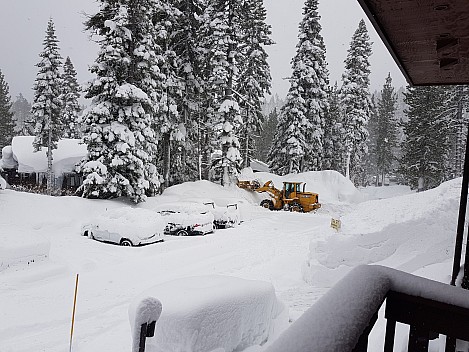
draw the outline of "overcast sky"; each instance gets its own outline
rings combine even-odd
[[[83,23],[86,18],[84,14],[94,14],[98,8],[97,2],[93,0],[16,0],[8,2],[8,6],[2,6],[0,13],[0,67],[10,88],[10,93],[13,101],[20,92],[31,102],[33,98],[32,88],[38,69],[35,65],[39,62],[39,54],[42,50],[48,18],[53,17],[62,57],[70,56],[78,75],[79,83],[84,83],[92,77],[87,68],[95,60],[97,53],[97,45],[90,41],[83,28]],[[397,88],[406,84],[404,78],[362,11],[356,0],[320,0],[319,11],[321,16],[322,34],[326,45],[328,66],[330,74],[330,82],[340,81],[348,48],[353,34],[361,18],[365,18],[373,45],[373,54],[371,58],[371,90],[380,90],[389,71]],[[290,61],[295,54],[297,41],[298,25],[301,20],[304,0],[264,0],[267,11],[267,21],[272,27],[272,39],[277,43],[268,49],[272,78],[272,93],[284,97],[290,85],[286,79],[291,73]]]

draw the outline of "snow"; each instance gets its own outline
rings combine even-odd
[[[132,336],[132,352],[139,352],[140,339],[141,327],[144,324],[151,324],[159,319],[162,310],[162,306],[161,302],[157,299],[153,297],[146,297],[141,299],[130,305],[129,310],[129,318],[131,326]]]
[[[169,282],[151,288],[142,293],[143,297],[156,297],[162,304],[162,314],[156,325],[155,337],[148,339],[146,350],[150,352],[163,351],[171,352],[188,351],[196,352],[217,351],[240,351],[250,346],[263,344],[275,331],[276,325],[282,326],[288,322],[288,315],[284,306],[278,301],[271,283],[255,280],[248,280],[227,276],[211,275],[184,278]]]
[[[166,223],[163,217],[159,214],[149,210],[137,208],[123,207],[107,210],[103,213],[95,217],[85,221],[82,227],[82,234],[84,230],[95,231],[106,231],[111,234],[118,234],[122,237],[129,239],[134,244],[139,244],[143,242],[148,238],[156,234],[152,241],[153,242],[164,239],[163,234]]]
[[[44,148],[40,151],[34,153],[32,144],[34,140],[35,136],[18,136],[13,138],[11,147],[12,157],[16,162],[18,166],[18,172],[30,173],[34,172],[38,173],[47,171],[47,148]],[[86,145],[80,143],[80,139],[61,139],[57,145],[57,149],[53,150],[53,172],[57,175],[67,172],[71,172],[75,171],[75,164],[79,162],[87,153]],[[2,149],[2,163],[4,167],[8,167],[12,165],[11,158],[7,148],[5,156]]]
[[[266,173],[254,173],[248,169],[242,172],[240,179],[272,180],[278,188],[284,180],[306,182],[306,191],[317,192],[322,206],[317,212],[304,214],[269,210],[259,207],[260,201],[269,196],[240,189],[235,186],[224,187],[205,181],[189,182],[168,188],[162,194],[136,206],[123,199],[107,200],[93,200],[76,197],[50,197],[7,190],[0,191],[0,259],[8,255],[23,259],[27,250],[36,258],[35,262],[12,259],[8,269],[0,271],[0,348],[2,352],[22,352],[34,350],[61,351],[69,348],[70,321],[76,272],[80,275],[72,351],[101,351],[103,347],[116,352],[131,351],[132,334],[128,316],[130,303],[142,294],[160,299],[162,303],[162,321],[166,305],[162,295],[144,294],[156,287],[167,287],[171,283],[196,277],[207,278],[200,281],[217,286],[211,277],[219,276],[266,282],[274,288],[276,297],[285,304],[290,321],[301,319],[305,312],[349,272],[358,265],[371,264],[390,267],[445,283],[450,281],[461,179],[450,181],[433,190],[417,193],[398,185],[357,189],[345,178],[332,171],[311,172],[280,177]],[[205,236],[182,237],[166,236],[165,242],[139,247],[126,248],[89,240],[81,235],[81,225],[98,214],[115,209],[152,209],[166,203],[197,202],[201,204],[208,199],[220,207],[237,203],[242,223],[235,228],[221,229]],[[370,350],[379,350],[384,340],[385,321],[380,317],[370,338]],[[371,288],[366,280],[357,279],[365,288],[370,287],[369,295],[351,297],[346,305],[351,308],[356,303],[373,301],[379,285]],[[279,329],[262,345],[240,347],[239,352],[263,351],[275,341]],[[192,299],[184,298],[176,308],[185,318],[184,307],[193,312]],[[329,226],[332,217],[341,219],[342,229],[337,232]],[[200,290],[200,298],[214,299],[215,290]],[[402,345],[405,338],[397,330],[396,347]],[[184,292],[167,289],[168,295],[175,298]],[[420,292],[428,287],[418,281],[414,288]],[[249,321],[251,314],[239,314],[241,321]],[[412,287],[408,279],[399,277],[397,281]],[[248,288],[240,291],[240,297],[251,292]],[[220,302],[214,312],[225,309]],[[379,278],[389,276],[388,272],[379,274]],[[229,346],[234,346],[238,340],[232,339]],[[231,323],[226,318],[221,327]],[[341,320],[332,320],[327,323],[335,324]],[[355,289],[347,285],[342,290]]]

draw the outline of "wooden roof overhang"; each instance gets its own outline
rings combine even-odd
[[[469,0],[358,0],[363,9],[409,83],[413,85],[438,85],[469,84]]]

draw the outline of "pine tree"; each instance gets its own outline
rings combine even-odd
[[[45,39],[43,43],[44,50],[39,54],[41,61],[36,65],[40,68],[33,87],[34,91],[34,99],[31,110],[35,123],[35,127],[34,131],[35,137],[33,145],[35,151],[39,151],[44,147],[48,147],[47,154],[48,163],[47,176],[47,187],[49,194],[52,190],[52,150],[56,149],[58,140],[62,137],[63,127],[61,119],[62,104],[60,97],[62,85],[62,78],[60,72],[62,64],[56,35],[53,21],[50,19],[47,27]]]
[[[467,131],[469,119],[467,112],[469,101],[469,86],[457,85],[459,86],[446,87],[447,94],[448,98],[445,104],[445,114],[447,117],[447,125],[449,144],[448,159],[447,174],[449,179],[462,176],[464,167],[464,159]]]
[[[344,168],[342,157],[344,153],[344,147],[342,143],[343,130],[342,123],[342,117],[340,108],[339,91],[336,82],[335,85],[328,90],[328,108],[325,115],[324,140],[323,144],[324,148],[323,169],[326,170],[333,170],[341,172]]]
[[[14,130],[16,135],[28,136],[33,134],[34,128],[32,121],[34,116],[31,113],[31,105],[24,97],[21,93],[20,93],[15,100],[12,105],[12,110],[14,114],[14,118],[15,126]]]
[[[9,94],[9,88],[8,84],[5,80],[4,75],[0,69],[0,153],[4,146],[12,144],[10,143],[14,135],[14,125],[12,107],[11,98]]]
[[[368,124],[368,130],[369,134],[368,141],[368,150],[370,151],[366,160],[367,168],[367,175],[372,177],[374,180],[375,186],[378,186],[380,173],[378,170],[378,156],[376,152],[377,148],[377,141],[379,133],[380,126],[379,125],[380,121],[379,119],[376,99],[376,95],[374,93],[371,98],[370,113]]]
[[[370,112],[369,77],[370,70],[369,57],[372,53],[371,44],[366,27],[365,22],[361,20],[358,27],[353,36],[345,62],[345,71],[342,77],[341,99],[341,103],[343,110],[343,121],[345,133],[344,137],[345,153],[344,158],[346,166],[345,174],[357,185],[361,185],[365,183],[366,177],[364,162],[368,153],[367,146],[368,133],[367,128]]]
[[[241,14],[240,2],[233,0],[214,0],[207,8],[203,16],[204,20],[203,30],[204,40],[203,46],[206,51],[206,81],[205,85],[207,90],[207,114],[214,124],[220,153],[211,163],[211,179],[220,181],[222,185],[232,184],[240,169],[241,157],[240,152],[239,133],[242,121],[238,99],[234,97],[233,90],[237,72],[236,59],[239,54],[239,40],[241,32],[239,19]]]
[[[270,148],[271,148],[277,124],[278,124],[278,111],[275,107],[268,116],[263,124],[262,129],[260,136],[256,138],[256,151],[255,158],[262,161],[266,162]]]
[[[445,167],[447,159],[448,143],[446,126],[447,122],[443,115],[446,96],[444,88],[435,86],[408,88],[405,97],[405,101],[408,106],[406,113],[408,120],[404,125],[404,129],[406,138],[403,148],[403,155],[401,161],[401,171],[404,176],[407,183],[413,189],[417,188],[424,190],[436,187],[445,180]]]
[[[81,138],[81,133],[78,119],[79,119],[80,106],[79,105],[78,100],[80,96],[80,88],[76,78],[76,72],[72,63],[69,57],[67,57],[64,64],[63,72],[63,89],[61,97],[63,106],[62,116],[63,130],[63,138]]]
[[[243,14],[240,18],[241,35],[239,47],[238,72],[236,82],[236,91],[243,97],[239,100],[243,118],[243,124],[240,131],[241,137],[241,151],[244,167],[248,167],[255,150],[255,136],[259,136],[262,130],[262,125],[264,121],[264,116],[262,112],[262,101],[265,95],[270,93],[271,82],[270,69],[267,59],[267,54],[264,47],[274,44],[270,37],[271,33],[270,26],[265,23],[266,17],[266,12],[262,0],[246,0],[241,8]]]
[[[379,175],[384,183],[384,178],[392,169],[393,164],[396,158],[394,154],[397,141],[397,123],[395,117],[397,97],[392,86],[392,79],[389,73],[377,102],[377,131],[374,150],[372,150],[376,158],[377,176]]]
[[[125,196],[136,202],[144,201],[147,195],[155,195],[159,186],[159,176],[153,162],[156,158],[157,139],[153,127],[156,122],[155,116],[161,107],[161,69],[159,65],[162,60],[161,51],[154,42],[156,35],[154,23],[155,3],[149,0],[113,1],[102,0],[100,11],[89,19],[86,25],[87,29],[99,35],[101,48],[95,63],[89,70],[97,76],[86,89],[86,98],[93,98],[91,106],[84,116],[84,140],[88,147],[88,157],[79,167],[85,178],[83,184],[79,190],[85,198],[105,198]]]
[[[180,124],[177,131],[184,139],[176,139],[172,146],[171,170],[176,170],[171,176],[172,183],[178,183],[195,180],[201,178],[202,172],[201,158],[203,149],[201,142],[205,128],[204,120],[206,115],[202,111],[203,104],[201,100],[204,90],[203,72],[202,71],[204,55],[203,50],[200,45],[202,41],[201,35],[202,17],[206,7],[205,2],[200,0],[177,0],[174,5],[180,13],[170,38],[170,46],[175,54],[175,63],[176,75],[179,81],[180,94],[174,96],[178,107]]]
[[[290,173],[295,173],[312,170],[318,170],[322,169],[323,151],[324,119],[327,108],[327,95],[328,73],[326,66],[324,41],[320,33],[321,27],[319,23],[320,17],[318,13],[318,0],[307,0],[303,9],[303,18],[299,27],[299,41],[296,54],[292,61],[292,75],[286,103],[282,110],[282,117],[279,122],[279,130],[276,134],[276,138],[273,147],[280,149],[271,151],[270,165],[271,169],[281,174]]]

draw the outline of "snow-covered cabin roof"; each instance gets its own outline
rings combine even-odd
[[[250,163],[250,167],[251,167],[253,171],[258,172],[270,172],[269,168],[267,164],[261,161],[254,159],[252,159]]]
[[[30,173],[34,172],[38,173],[47,171],[47,152],[48,148],[44,148],[40,151],[34,153],[33,146],[34,136],[18,136],[13,138],[11,147],[8,149],[9,146],[3,148],[2,153],[2,168],[17,168],[19,172]],[[57,175],[66,172],[73,172],[77,163],[87,154],[87,149],[86,145],[80,143],[80,139],[61,139],[57,145],[57,149],[53,150],[53,165],[52,163],[53,172]]]

